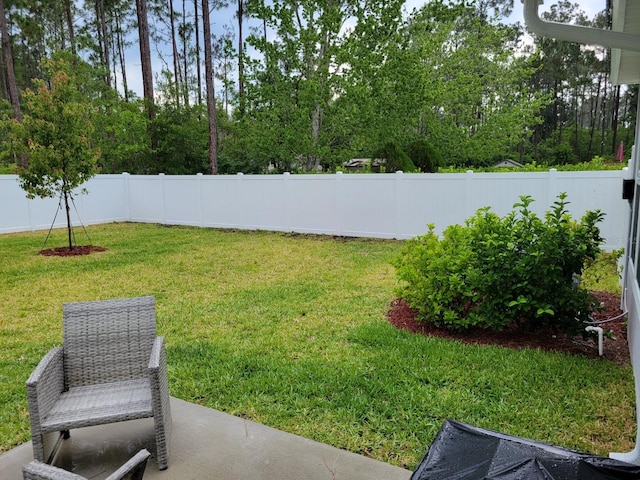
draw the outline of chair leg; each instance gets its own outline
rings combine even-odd
[[[69,431],[63,431],[61,432],[55,432],[32,434],[32,444],[35,459],[43,463],[51,463],[53,460],[63,440],[69,437]]]
[[[43,463],[46,461],[45,456],[45,437],[44,439],[45,434],[32,434],[32,443],[34,458],[36,460]]]
[[[165,431],[167,426],[156,418],[154,418],[156,448],[157,462],[159,470],[164,470],[168,468],[169,446],[169,442],[170,432]],[[171,426],[169,423],[168,427],[170,430]]]

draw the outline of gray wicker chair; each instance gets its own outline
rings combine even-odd
[[[164,338],[156,336],[155,297],[137,298],[63,304],[63,346],[54,348],[41,361],[27,381],[27,390],[34,458],[41,462],[50,464],[63,438],[68,438],[70,429],[150,417],[154,418],[158,468],[162,470],[167,468],[171,426],[171,419]]]
[[[84,477],[56,467],[35,460],[23,466],[22,471],[24,480],[88,480]],[[150,453],[145,449],[143,449],[104,480],[120,480],[124,479],[137,480],[141,480],[143,476]]]

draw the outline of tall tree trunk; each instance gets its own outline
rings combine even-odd
[[[69,36],[70,44],[71,51],[73,55],[77,55],[76,54],[75,33],[74,32],[73,17],[71,8],[71,4],[70,0],[64,0],[65,6],[65,13],[68,32]]]
[[[616,151],[617,140],[619,117],[620,95],[621,88],[619,84],[615,88],[614,98],[614,102],[612,110],[612,139],[611,152],[613,155]]]
[[[238,0],[238,8],[237,12],[238,22],[238,90],[239,110],[240,116],[243,116],[245,111],[244,90],[244,51],[243,44],[244,40],[243,36],[244,0]]]
[[[188,63],[187,38],[186,10],[186,0],[182,0],[183,30],[184,34],[182,39],[183,53],[183,88],[182,90],[184,98],[184,102],[185,106],[189,106],[189,92],[188,69]]]
[[[151,58],[149,36],[146,0],[136,0],[136,6],[138,22],[139,40],[143,85],[143,93],[150,123],[151,149],[155,150],[157,146],[157,141],[154,128],[152,124],[155,117],[155,109],[153,84]]]
[[[176,38],[175,25],[173,4],[173,0],[169,0],[169,6],[170,12],[169,12],[171,32],[172,49],[173,57],[174,78],[175,92],[175,97],[176,107],[180,105],[179,95],[180,89],[179,69],[178,64],[178,54]]]
[[[607,89],[609,82],[608,73],[604,73],[604,84],[601,105],[601,109],[599,117],[601,124],[600,146],[599,155],[602,156],[604,155],[605,143],[605,137],[606,135],[608,114],[607,109],[609,108],[608,101],[609,97],[609,93]]]
[[[210,173],[215,176],[218,173],[217,150],[217,123],[215,103],[214,76],[212,52],[211,40],[209,0],[202,0],[203,33],[204,37],[205,69],[206,84],[207,108],[209,120],[209,159]]]
[[[96,13],[98,25],[98,32],[99,42],[101,46],[101,62],[106,70],[105,77],[105,82],[107,86],[112,86],[111,82],[110,61],[109,38],[107,28],[104,0],[96,0]]]
[[[8,89],[7,80],[6,65],[4,61],[0,63],[0,94],[3,99],[9,100],[9,93]],[[2,50],[1,46],[0,50]]]
[[[591,124],[588,147],[587,152],[587,162],[592,155],[593,145],[594,138],[597,124],[599,108],[598,105],[600,101],[600,94],[603,78],[602,74],[598,75],[598,80],[595,98],[592,98],[591,103],[592,103],[591,112],[591,120],[590,118]]]
[[[22,117],[19,96],[16,82],[11,45],[8,30],[6,15],[4,5],[4,0],[0,0],[0,19],[1,41],[7,78],[7,82],[9,97],[14,113],[14,117],[17,121],[22,122]],[[21,156],[20,164],[23,168],[27,168],[27,160],[26,156]]]
[[[128,102],[129,98],[128,84],[126,72],[126,63],[125,58],[123,37],[122,26],[122,20],[119,12],[116,12],[115,18],[117,27],[116,38],[122,77],[122,82],[124,94],[125,101]]]
[[[202,105],[202,90],[201,67],[200,42],[198,4],[199,0],[194,0],[194,14],[195,36],[195,45],[197,80],[197,97],[198,105]]]

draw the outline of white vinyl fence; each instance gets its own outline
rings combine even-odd
[[[499,215],[507,214],[522,195],[531,195],[535,200],[532,209],[541,215],[550,208],[559,193],[567,192],[570,212],[577,220],[585,211],[599,209],[607,215],[600,226],[608,250],[625,247],[629,205],[622,197],[622,181],[627,175],[627,168],[616,171],[513,173],[411,174],[352,174],[193,176],[98,175],[84,185],[89,194],[76,194],[72,214],[74,224],[95,224],[126,221],[208,227],[279,231],[348,236],[406,239],[426,232],[428,224],[433,223],[440,234],[450,224],[461,224],[479,208],[488,206]],[[15,175],[0,175],[0,233],[64,227],[66,223],[64,211],[59,210],[59,199],[27,199]]]

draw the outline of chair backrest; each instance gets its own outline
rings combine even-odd
[[[63,339],[65,382],[65,388],[135,379],[146,376],[152,346],[156,336],[155,311],[155,298],[151,296],[135,298],[63,304]]]

